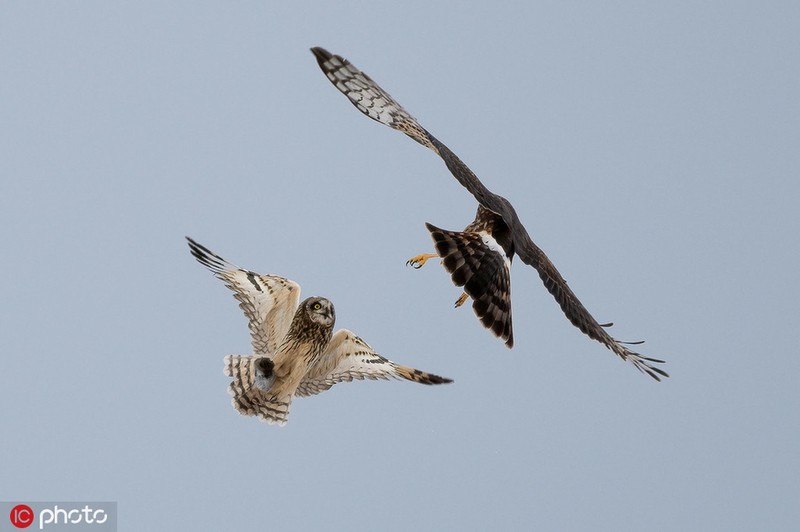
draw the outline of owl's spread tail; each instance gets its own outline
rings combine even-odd
[[[241,415],[256,416],[261,420],[271,424],[286,425],[291,403],[291,395],[278,395],[269,392],[274,380],[272,373],[273,362],[266,356],[254,356],[228,355],[224,360],[224,375],[234,378],[228,387],[228,392],[232,399],[232,405]]]

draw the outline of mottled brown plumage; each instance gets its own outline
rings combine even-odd
[[[521,261],[535,268],[544,284],[571,323],[591,338],[603,344],[624,360],[629,360],[639,370],[657,380],[669,374],[652,364],[663,364],[662,360],[645,357],[633,351],[614,338],[604,329],[611,324],[600,324],[586,309],[542,250],[534,244],[510,202],[504,198],[489,191],[477,177],[450,149],[431,134],[384,90],[367,75],[342,57],[317,47],[312,49],[320,67],[332,84],[349,99],[354,106],[371,118],[403,133],[440,156],[456,180],[472,194],[479,204],[476,220],[461,233],[444,231],[428,224],[439,255],[456,285],[465,286],[465,293],[474,299],[473,308],[483,324],[511,346],[513,342],[510,309],[510,281],[497,275],[498,259],[506,260],[509,265],[514,254],[518,255]],[[408,261],[417,268],[430,257],[424,253]],[[466,286],[472,280],[472,292],[484,294],[484,301],[479,302]],[[490,236],[497,246],[475,235]],[[502,305],[508,302],[508,314],[503,314]],[[499,302],[501,306],[491,308],[491,302]],[[506,320],[508,324],[498,325],[498,321]],[[491,301],[486,301],[486,294],[491,294]]]
[[[233,379],[228,388],[235,409],[243,415],[255,416],[269,423],[285,424],[293,397],[313,395],[330,388],[338,382],[366,379],[403,379],[425,384],[444,384],[453,380],[397,364],[379,355],[365,342],[349,330],[341,329],[334,333],[335,309],[330,301],[321,297],[311,297],[298,304],[301,286],[289,279],[272,275],[262,275],[239,268],[187,237],[192,255],[231,289],[248,319],[254,355],[227,355],[224,360],[224,373]]]

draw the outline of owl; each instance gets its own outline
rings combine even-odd
[[[234,408],[242,415],[254,416],[271,424],[285,425],[293,397],[315,395],[340,382],[368,379],[402,379],[429,385],[451,383],[450,379],[398,364],[379,355],[369,344],[347,329],[333,330],[336,318],[333,303],[324,297],[310,297],[300,302],[300,286],[294,281],[275,275],[261,275],[235,266],[187,236],[191,254],[232,290],[249,323],[253,355],[229,355],[224,358],[224,374],[233,379],[228,388]]]
[[[663,364],[663,360],[646,357],[629,349],[625,344],[642,342],[622,342],[612,337],[606,330],[612,323],[600,324],[578,299],[554,265],[541,249],[534,243],[510,202],[505,198],[490,191],[458,156],[429,132],[389,94],[366,74],[344,58],[319,47],[310,49],[326,77],[359,111],[376,121],[400,131],[438,155],[458,182],[472,194],[478,204],[476,219],[462,231],[448,231],[426,223],[434,244],[436,253],[419,254],[407,262],[418,269],[431,257],[440,257],[454,284],[465,290],[455,303],[457,308],[471,297],[473,311],[484,326],[511,348],[514,343],[511,318],[510,265],[515,254],[524,263],[533,267],[570,322],[587,336],[603,344],[622,359],[630,362],[640,371],[658,381],[669,375],[655,364]]]

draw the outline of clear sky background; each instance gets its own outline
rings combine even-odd
[[[120,530],[502,530],[790,530],[800,521],[800,344],[797,339],[800,257],[800,4],[793,2],[514,2],[477,6],[461,2],[97,2],[3,2],[0,6],[0,343],[0,500],[117,500]],[[343,55],[368,73],[468,163],[489,188],[511,200],[527,228],[598,321],[614,321],[613,335],[625,340],[646,340],[641,353],[665,359],[672,378],[657,384],[570,325],[531,267],[514,262],[512,288],[516,347],[510,351],[480,326],[469,308],[451,308],[460,292],[435,262],[416,272],[404,265],[407,257],[433,249],[423,222],[459,230],[472,220],[476,204],[431,151],[359,114],[325,79],[308,49],[316,44]],[[292,277],[309,295],[325,295],[336,304],[337,326],[352,329],[390,359],[456,379],[452,386],[426,387],[406,382],[344,383],[317,397],[296,400],[286,428],[239,416],[230,406],[222,356],[250,352],[246,323],[229,291],[191,258],[183,235],[189,235],[242,267]]]

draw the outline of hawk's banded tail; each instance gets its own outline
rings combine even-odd
[[[463,287],[466,294],[473,299],[473,311],[485,327],[502,340],[510,349],[513,345],[513,337],[510,292],[510,262],[502,248],[488,235],[480,233],[447,231],[426,223],[434,242],[437,253],[442,259],[443,266],[451,275],[451,279],[456,286]]]

